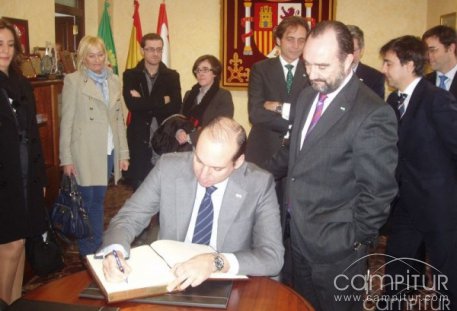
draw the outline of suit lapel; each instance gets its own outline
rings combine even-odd
[[[457,74],[455,75],[450,87],[449,91],[457,98]]]
[[[278,89],[280,89],[280,98],[287,98],[288,94],[287,91],[287,87],[284,74],[284,71],[280,60],[277,56],[272,63],[271,74],[274,77],[280,77],[279,81],[276,81],[282,86]]]
[[[176,180],[175,193],[176,200],[176,204],[175,209],[176,213],[177,231],[178,229],[177,236],[178,240],[183,241],[185,239],[189,225],[195,199],[196,195],[197,185],[197,181],[192,169],[184,171],[189,173],[182,173],[186,174]]]
[[[424,93],[427,87],[428,82],[423,79],[421,79],[415,88],[408,103],[406,111],[400,121],[399,126],[399,139],[400,143],[406,143],[410,140],[404,138],[408,136],[410,131],[417,131],[417,128],[411,127],[413,119],[416,114],[417,110],[420,108],[422,100],[424,97]]]
[[[313,129],[306,138],[299,154],[302,155],[312,149],[312,148],[344,115],[349,112],[353,104],[353,100],[359,85],[356,83],[361,83],[356,75],[353,76],[346,86],[340,91],[327,108]],[[308,116],[308,114],[306,114],[302,122],[304,122]],[[301,129],[303,129],[302,125]]]
[[[245,200],[247,193],[244,189],[246,188],[244,181],[243,174],[244,176],[247,166],[245,162],[241,167],[234,171],[229,178],[225,192],[223,197],[222,204],[220,211],[218,223],[217,241],[218,249],[222,246],[228,233],[229,229],[239,213],[242,206]]]
[[[291,90],[290,94],[295,94],[299,93],[305,84],[306,78],[307,80],[306,75],[303,61],[299,60],[298,64],[297,62],[297,67],[295,72]]]
[[[86,75],[83,82],[82,93],[97,100],[102,102],[103,104],[104,100],[101,91],[98,89],[94,81],[88,77]]]

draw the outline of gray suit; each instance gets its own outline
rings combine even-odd
[[[317,310],[319,304],[325,309],[339,308],[328,304],[336,291],[332,281],[337,274],[366,273],[365,260],[360,260],[353,271],[343,270],[366,254],[367,245],[374,241],[380,228],[387,218],[391,202],[397,191],[397,186],[394,173],[397,162],[397,121],[393,110],[354,75],[331,103],[300,149],[301,134],[304,124],[317,93],[310,87],[303,90],[297,101],[295,118],[290,144],[290,151],[284,149],[275,156],[276,171],[280,172],[288,165],[288,186],[287,197],[291,214],[291,235],[294,263],[295,289],[316,304]],[[320,298],[313,300],[311,296]],[[356,247],[360,242],[362,246]]]
[[[278,274],[283,264],[284,249],[282,244],[278,205],[272,175],[252,164],[245,162],[241,167],[233,171],[229,178],[223,199],[219,216],[217,238],[217,252],[234,253],[238,260],[240,268],[239,273],[250,275],[274,275]],[[160,224],[159,239],[167,239],[184,241],[188,228],[193,208],[197,187],[197,180],[194,174],[192,164],[193,152],[167,154],[163,155],[137,191],[132,196],[112,220],[105,234],[102,248],[115,243],[120,244],[129,252],[131,241],[149,224],[151,217],[160,211]]]

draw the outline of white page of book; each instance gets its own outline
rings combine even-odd
[[[157,240],[150,245],[172,268],[176,264],[186,261],[197,255],[208,253],[214,253],[216,252],[211,246],[199,244],[190,243],[186,243],[178,241],[168,240]],[[236,275],[224,273],[212,273],[210,277],[214,279],[241,278],[248,278],[243,275]]]
[[[128,283],[124,282],[116,283],[108,282],[104,277],[102,265],[102,259],[94,259],[94,255],[87,256],[98,278],[103,284],[104,287],[108,293],[120,292],[128,290],[165,285],[171,282],[175,278],[167,264],[155,253],[149,245],[144,245],[138,247],[132,248],[130,252],[130,257],[127,261],[132,270],[128,277]]]

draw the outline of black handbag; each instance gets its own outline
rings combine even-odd
[[[48,228],[44,234],[27,238],[25,246],[26,252],[26,257],[34,273],[40,276],[44,276],[62,269],[64,265],[63,251],[57,241],[56,236],[49,218],[48,208],[44,207],[45,218]]]
[[[49,223],[49,227],[45,234],[27,238],[26,241],[26,257],[34,273],[39,276],[44,276],[62,269],[64,265],[63,252],[56,239],[55,233],[50,224],[48,219],[45,220]]]
[[[87,212],[83,206],[83,201],[74,176],[70,176],[63,174],[61,185],[57,199],[53,207],[51,218],[52,223],[55,230],[64,240],[73,239],[82,239],[92,237],[92,231]]]

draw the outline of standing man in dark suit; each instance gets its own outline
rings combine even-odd
[[[152,168],[152,149],[150,145],[150,139],[153,132],[161,123],[165,119],[171,115],[179,112],[182,104],[179,74],[174,70],[169,69],[162,61],[163,41],[159,35],[154,33],[150,33],[143,36],[140,44],[142,53],[144,57],[135,68],[126,70],[123,76],[123,94],[125,102],[131,114],[131,121],[127,128],[127,137],[130,154],[130,165],[128,170],[124,176],[131,185],[136,189],[144,179]]]
[[[457,98],[457,79],[454,79],[457,69],[457,36],[456,32],[453,28],[443,25],[439,25],[428,30],[423,34],[422,39],[428,47],[428,59],[430,66],[434,71],[425,77],[437,86],[449,91]]]
[[[258,62],[252,67],[249,80],[248,97],[248,112],[252,128],[249,135],[246,153],[246,160],[265,168],[265,163],[279,150],[290,127],[295,103],[299,93],[307,84],[303,63],[300,58],[309,28],[304,19],[298,16],[284,18],[274,31],[276,43],[280,50],[280,56]]]
[[[362,310],[363,293],[358,292],[363,285],[358,284],[366,272],[366,257],[368,246],[375,242],[379,229],[387,218],[391,202],[397,191],[394,173],[397,162],[397,121],[393,110],[353,74],[352,67],[354,47],[351,34],[343,22],[327,21],[318,24],[310,31],[304,48],[303,57],[311,86],[302,91],[297,102],[289,149],[282,148],[271,163],[275,175],[288,166],[288,180],[287,199],[289,203],[294,280],[294,289],[309,300],[317,310]],[[338,301],[343,294],[350,295],[350,301]]]
[[[406,294],[411,290],[417,290],[421,280],[410,277],[414,272],[405,258],[416,258],[418,248],[424,243],[429,262],[435,269],[430,269],[436,277],[431,278],[436,291],[449,297],[452,301],[456,296],[457,229],[457,102],[451,94],[440,89],[422,78],[426,59],[426,46],[420,39],[412,36],[405,36],[392,40],[383,46],[380,52],[383,57],[383,71],[390,86],[398,90],[389,95],[387,102],[394,108],[399,119],[399,162],[397,170],[399,193],[393,207],[392,226],[387,245],[386,255],[405,259],[401,261],[393,261],[386,265],[386,275],[398,279],[402,276],[404,284],[409,284],[409,289],[396,282],[386,288],[387,295]],[[390,305],[389,310],[398,310],[400,306]],[[440,310],[448,310],[445,303]]]
[[[364,64],[360,61],[363,55],[364,51],[364,34],[362,30],[357,26],[353,25],[346,25],[351,33],[353,39],[354,47],[354,53],[353,70],[358,77],[363,82],[377,94],[383,99],[385,95],[384,78],[383,74],[379,71],[369,66]]]

